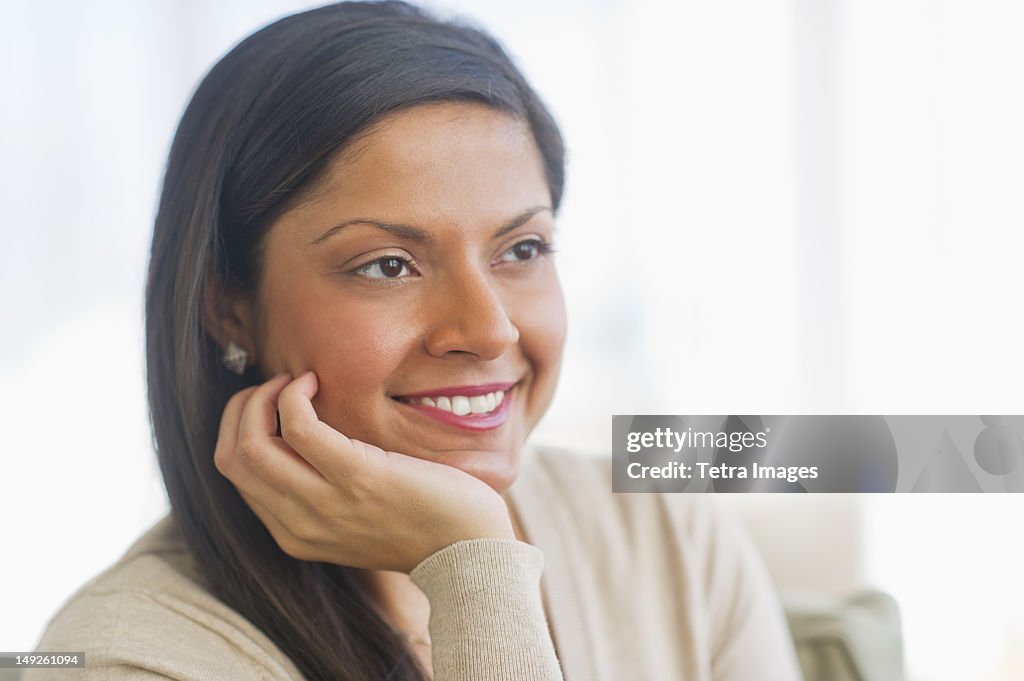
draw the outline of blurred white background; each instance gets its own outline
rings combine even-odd
[[[559,396],[537,437],[607,455],[612,413],[1024,413],[1024,267],[1024,4],[1010,0],[680,0],[450,0],[429,6],[478,20],[505,43],[561,122],[570,150],[569,186],[560,223],[559,260],[569,304],[571,332]],[[112,562],[167,506],[147,431],[142,351],[142,294],[148,242],[164,160],[177,118],[204,70],[245,34],[281,15],[313,4],[280,0],[4,1],[0,5],[0,187],[3,245],[0,255],[0,411],[4,428],[0,494],[0,650],[30,650],[53,610],[84,580]],[[894,593],[903,609],[909,672],[913,681],[1024,679],[1024,495],[904,495],[785,499],[764,496],[738,502],[778,540],[768,546],[781,586],[803,585],[838,591],[869,583]]]

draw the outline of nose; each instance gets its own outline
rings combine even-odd
[[[442,357],[450,353],[468,353],[484,360],[491,360],[499,357],[519,340],[519,330],[511,319],[499,293],[483,272],[473,271],[448,278],[433,294],[434,299],[428,302],[430,323],[425,339],[426,350],[433,356]]]

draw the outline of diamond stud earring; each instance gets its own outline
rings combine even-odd
[[[248,362],[248,353],[239,345],[233,341],[230,341],[222,356],[222,362],[227,369],[238,375],[243,375]]]

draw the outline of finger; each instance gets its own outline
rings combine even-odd
[[[244,406],[241,414],[235,453],[243,464],[235,482],[240,485],[250,484],[253,476],[257,476],[277,489],[281,493],[299,498],[309,498],[324,485],[325,481],[318,471],[297,453],[281,438],[276,435],[277,425],[277,398],[282,389],[290,380],[290,375],[284,373],[267,382],[254,391]],[[259,488],[253,483],[252,492],[256,493]]]
[[[223,473],[235,464],[238,441],[242,417],[245,408],[254,395],[258,394],[259,390],[266,390],[268,384],[285,383],[286,374],[282,374],[261,385],[251,386],[236,393],[229,399],[222,414],[214,457],[215,466]]]
[[[281,491],[270,485],[253,472],[247,460],[252,455],[248,450],[240,451],[240,431],[244,411],[258,391],[266,385],[261,386],[252,386],[240,391],[231,397],[225,407],[222,415],[214,457],[215,466],[221,474],[235,485],[241,492],[246,491],[252,495],[259,496],[265,504],[276,505],[284,495]]]
[[[260,386],[245,404],[240,418],[239,438],[245,440],[241,445],[253,444],[253,453],[268,440],[271,447],[311,469],[315,470],[280,439],[278,431],[277,403],[280,392],[291,380],[290,374],[284,373],[277,376]],[[265,463],[256,460],[256,464]],[[248,446],[244,453],[248,453]]]
[[[276,420],[277,398],[282,389],[293,379],[289,373],[281,373],[257,387],[245,404],[241,416],[241,427],[251,433],[272,436],[276,435],[277,424]]]
[[[254,508],[258,504],[260,508],[280,519],[302,518],[309,507],[314,506],[324,491],[314,486],[330,487],[308,464],[290,464],[304,470],[313,480],[288,481],[288,476],[277,471],[275,463],[283,459],[289,461],[295,454],[274,451],[275,445],[268,441],[263,446],[267,451],[252,451],[253,447],[260,447],[242,437],[240,444],[229,453],[217,455],[219,470],[247,501],[255,501],[249,505]],[[218,442],[218,452],[223,446]],[[288,447],[282,443],[279,447]]]
[[[224,408],[220,422],[216,450],[234,451],[236,445],[241,416],[244,407],[258,386],[252,386],[236,393],[230,398]]]
[[[265,505],[252,496],[240,491],[241,495],[246,503],[267,529],[274,541],[282,551],[293,558],[302,559],[301,540],[282,523],[274,513]]]
[[[365,465],[371,457],[378,453],[382,455],[382,451],[373,447],[355,447],[352,440],[319,419],[311,400],[319,390],[317,375],[311,371],[302,375],[287,385],[278,396],[278,408],[281,420],[281,430],[284,441],[300,454],[328,480],[340,480],[365,470]]]

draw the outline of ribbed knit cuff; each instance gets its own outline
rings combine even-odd
[[[435,681],[476,681],[483,679],[498,681],[562,681],[562,676],[543,610],[539,581],[543,570],[543,553],[534,546],[516,540],[486,538],[459,541],[431,554],[411,571],[410,578],[426,595],[431,604],[430,627]]]

